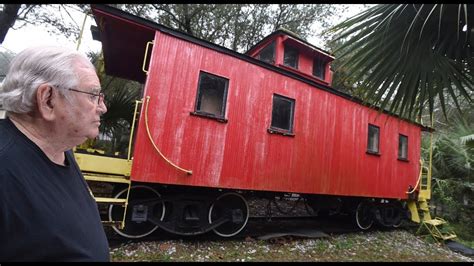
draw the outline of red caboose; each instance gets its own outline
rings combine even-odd
[[[284,30],[279,30],[269,35],[244,54],[239,53],[154,23],[110,7],[93,5],[92,10],[98,26],[103,47],[105,70],[108,74],[144,83],[143,98],[133,148],[133,158],[124,163],[123,170],[101,170],[87,165],[85,155],[77,154],[82,171],[92,180],[96,173],[115,174],[124,173],[132,183],[128,208],[114,206],[109,209],[109,219],[118,219],[126,210],[125,228],[113,227],[121,234],[128,237],[141,237],[154,231],[158,226],[170,232],[185,235],[193,235],[213,230],[221,236],[232,236],[240,232],[248,221],[249,213],[246,198],[250,195],[271,197],[285,193],[300,194],[314,210],[345,209],[354,211],[357,224],[364,230],[371,226],[377,211],[379,222],[388,226],[397,225],[403,217],[402,203],[417,184],[420,171],[420,146],[422,125],[401,119],[393,114],[365,105],[361,101],[331,87],[332,74],[329,64],[335,57]],[[128,196],[128,189],[116,193],[117,198]]]

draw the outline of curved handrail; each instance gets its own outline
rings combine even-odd
[[[146,96],[145,113],[145,124],[148,136],[150,141],[155,149],[164,160],[177,169],[187,173],[188,175],[192,175],[192,172],[193,171],[184,169],[178,166],[165,157],[158,148],[152,138],[151,135],[148,123],[148,105],[150,100],[150,96]]]

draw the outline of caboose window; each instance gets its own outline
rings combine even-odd
[[[408,137],[404,135],[400,134],[399,135],[399,142],[398,155],[398,159],[403,160],[408,160]]]
[[[324,80],[325,74],[325,62],[321,59],[323,58],[315,57],[313,61],[313,76],[315,76],[319,78]]]
[[[259,55],[259,59],[266,62],[273,64],[275,62],[274,58],[275,50],[275,41],[272,42],[272,43],[263,49],[261,51]]]
[[[368,141],[367,152],[373,154],[379,154],[379,140],[380,130],[377,126],[369,124],[368,131]]]
[[[299,57],[298,51],[297,49],[290,46],[285,46],[284,51],[284,65],[292,67],[297,69],[298,67],[298,55]]]
[[[270,130],[269,128],[270,133],[288,133],[291,135],[293,131],[293,126],[294,110],[295,100],[275,94],[273,95],[272,116],[271,125]]]
[[[219,118],[224,118],[225,112],[227,94],[228,84],[228,79],[223,78],[218,76],[203,72],[200,72],[198,88],[196,103],[196,108],[195,112],[197,113]]]

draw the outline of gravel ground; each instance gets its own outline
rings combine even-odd
[[[262,240],[257,237],[273,232],[280,232],[292,227],[299,229],[320,227],[328,229],[329,227],[342,228],[338,220],[326,222],[310,220],[306,222],[284,222],[276,225],[260,220],[249,224],[239,237],[228,239],[214,237],[200,236],[178,239],[161,236],[160,229],[154,233],[155,237],[141,241],[125,241],[111,246],[110,252],[112,261],[119,262],[154,261],[185,262],[315,262],[323,261],[334,262],[347,262],[351,261],[366,262],[474,262],[474,257],[467,257],[452,251],[446,246],[435,243],[430,239],[414,235],[414,229],[408,227],[390,231],[377,231],[359,232],[338,229],[340,233],[329,233],[322,237],[316,238],[297,237],[289,235]],[[294,200],[280,200],[269,205],[267,200],[249,200],[250,216],[263,216],[268,214],[269,207],[273,217],[281,216],[280,210],[293,215],[306,215],[310,214],[302,201]]]
[[[329,237],[314,239],[290,237],[278,238],[265,241],[248,237],[244,239],[232,240],[169,240],[125,243],[117,247],[111,249],[111,257],[114,262],[154,261],[185,262],[248,262],[252,261],[261,262],[316,262],[320,261],[339,262],[351,261],[366,262],[474,262],[474,258],[461,255],[450,250],[445,246],[438,244],[431,243],[402,229],[386,232],[376,231],[334,235],[329,235]]]

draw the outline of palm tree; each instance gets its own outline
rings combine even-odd
[[[440,129],[433,143],[433,179],[454,179],[462,182],[469,183],[474,182],[474,150],[472,140],[469,140],[469,136],[472,136],[474,131],[474,123],[470,123],[468,119],[457,114],[450,118],[449,126],[443,129]],[[429,145],[425,144],[425,150],[429,150]]]
[[[474,200],[474,137],[474,114],[471,109],[467,111],[462,115],[452,112],[448,112],[449,120],[445,125],[439,125],[439,130],[433,139],[432,192],[432,201],[437,208],[434,212],[444,216],[448,216],[450,221],[459,224],[467,224],[471,222],[473,211],[471,202]],[[471,239],[474,234],[474,229],[467,227],[457,231],[459,237],[463,239]],[[428,138],[424,138],[422,144],[424,156],[427,159],[431,144]]]
[[[451,98],[458,110],[461,110],[458,100],[463,97],[472,107],[473,88],[474,6],[466,4],[397,4],[381,4],[370,8],[342,23],[335,26],[328,31],[336,34],[333,42],[345,41],[336,46],[335,52],[342,51],[337,65],[347,73],[351,73],[351,80],[361,80],[360,86],[364,89],[362,99],[389,110],[409,119],[420,117],[427,105],[431,119],[434,111],[435,101],[439,100],[443,112],[446,118],[446,99]]]
[[[142,89],[142,85],[136,82],[123,79],[106,75],[101,66],[101,59],[99,53],[90,52],[88,55],[98,70],[98,75],[102,86],[102,90],[105,95],[105,102],[107,107],[107,111],[101,118],[101,124],[99,128],[102,138],[95,146],[101,143],[108,154],[115,154],[115,152],[120,152],[121,156],[125,156],[128,145],[129,138],[135,107],[135,100],[139,100]]]

